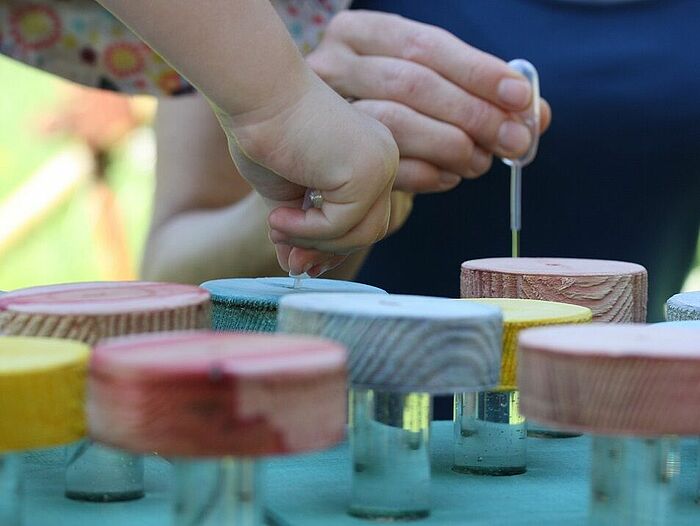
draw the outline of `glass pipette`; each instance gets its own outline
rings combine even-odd
[[[538,74],[534,66],[529,62],[523,59],[515,59],[508,63],[512,69],[522,74],[530,83],[532,92],[531,104],[528,109],[519,114],[523,124],[529,128],[532,140],[529,150],[522,156],[516,159],[503,159],[503,162],[511,167],[510,194],[511,257],[519,257],[519,241],[521,226],[521,208],[522,168],[531,162],[537,154],[540,123],[540,99]]]

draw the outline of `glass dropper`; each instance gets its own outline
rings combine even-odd
[[[531,162],[537,154],[540,123],[540,104],[539,79],[537,71],[531,63],[523,59],[515,59],[508,63],[509,67],[523,75],[530,82],[532,93],[531,103],[527,110],[519,114],[522,123],[529,128],[532,139],[530,147],[524,155],[516,159],[503,159],[503,162],[511,167],[510,196],[511,257],[519,257],[520,234],[522,222],[521,204],[522,200],[522,168]]]

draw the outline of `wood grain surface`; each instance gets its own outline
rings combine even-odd
[[[174,330],[201,329],[209,327],[209,294],[201,288],[188,285],[134,281],[130,282],[93,282],[33,287],[9,292],[0,297],[0,332],[7,335],[39,336],[79,340],[92,346],[103,338],[138,333]]]
[[[339,345],[319,338],[223,333],[203,331],[134,336],[110,340],[98,345],[92,355],[89,385],[91,395],[88,404],[90,435],[98,441],[123,449],[139,452],[158,451],[162,455],[183,456],[254,456],[293,453],[331,446],[342,439],[345,427],[346,389],[346,351]]]
[[[602,435],[656,436],[669,434],[680,435],[699,435],[700,429],[700,331],[653,325],[631,324],[590,324],[586,325],[529,329],[521,333],[519,347],[519,385],[521,393],[521,409],[526,416],[542,423]]]
[[[591,322],[592,314],[589,308],[568,304],[536,300],[493,298],[478,298],[462,300],[495,306],[501,309],[504,321],[502,344],[502,360],[499,389],[509,390],[517,389],[517,381],[516,377],[517,369],[517,345],[519,332],[531,327]]]
[[[543,300],[579,305],[590,308],[593,314],[593,321],[622,323],[629,322],[645,322],[647,307],[647,272],[641,265],[623,262],[587,259],[546,258],[493,258],[465,261],[461,268],[461,298],[495,297]]]
[[[700,320],[700,291],[694,291],[677,294],[668,299],[666,305],[666,317],[668,321],[693,320]]]
[[[17,337],[0,337],[0,453],[63,445],[77,440],[85,435],[84,399],[87,364],[90,348],[82,343],[54,339]]]
[[[498,383],[501,353],[502,315],[496,307],[440,298],[414,296],[328,293],[287,296],[280,301],[278,325],[281,332],[322,336],[340,342],[348,348],[351,386],[398,392],[425,392],[437,394],[490,389]]]
[[[321,293],[345,293],[350,292],[387,294],[382,289],[350,281],[310,278],[303,279],[298,287],[294,288],[295,279],[286,277],[272,277],[268,278],[247,278],[221,279],[204,282],[201,286],[211,293],[212,303],[212,328],[216,330],[229,331],[274,332],[277,328],[277,311],[279,302],[282,297],[292,294]]]

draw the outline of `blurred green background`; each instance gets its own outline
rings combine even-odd
[[[153,134],[148,124],[155,102],[147,99],[137,99],[136,104],[141,115],[139,123],[127,130],[110,146],[100,195],[94,176],[87,176],[70,190],[60,204],[50,208],[32,228],[25,228],[20,237],[10,243],[0,241],[0,291],[40,284],[88,280],[136,278],[150,215],[154,175],[154,153]],[[58,155],[86,143],[80,134],[50,134],[41,131],[43,122],[66,110],[67,92],[74,88],[56,78],[0,57],[0,82],[3,92],[0,102],[0,216],[4,202]],[[114,201],[107,227],[99,228],[101,203],[105,190]],[[685,290],[700,290],[700,251],[698,265],[688,278]],[[116,270],[110,261],[120,258],[124,260]],[[82,158],[91,157],[83,145]],[[122,231],[117,235],[109,235],[110,229]],[[82,103],[79,96],[77,106]]]
[[[8,245],[0,244],[0,290],[7,290],[36,284],[136,277],[151,211],[151,199],[154,181],[154,155],[153,134],[148,126],[136,126],[115,143],[107,158],[105,180],[115,199],[114,213],[123,225],[124,241],[117,249],[126,255],[128,267],[115,274],[95,250],[100,241],[96,226],[99,219],[96,208],[100,202],[96,195],[94,177],[87,177],[74,187],[58,206],[52,207],[35,226],[26,230],[20,238]],[[80,158],[91,157],[80,137],[66,133],[50,134],[42,131],[42,123],[65,110],[70,88],[68,84],[52,76],[0,57],[0,83],[4,88],[0,101],[0,206],[61,152],[77,150]],[[154,102],[140,100],[143,104],[153,106]]]

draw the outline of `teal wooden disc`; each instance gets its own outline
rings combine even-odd
[[[338,292],[372,293],[387,294],[384,290],[367,285],[348,281],[324,279],[303,279],[299,287],[294,289],[294,278],[278,277],[280,278],[245,278],[210,280],[200,286],[210,292],[212,304],[212,326],[213,330],[235,331],[275,332],[277,327],[277,311],[280,299],[290,294]]]
[[[666,317],[668,321],[695,320],[700,320],[700,290],[693,292],[687,292],[674,295],[666,302]]]

